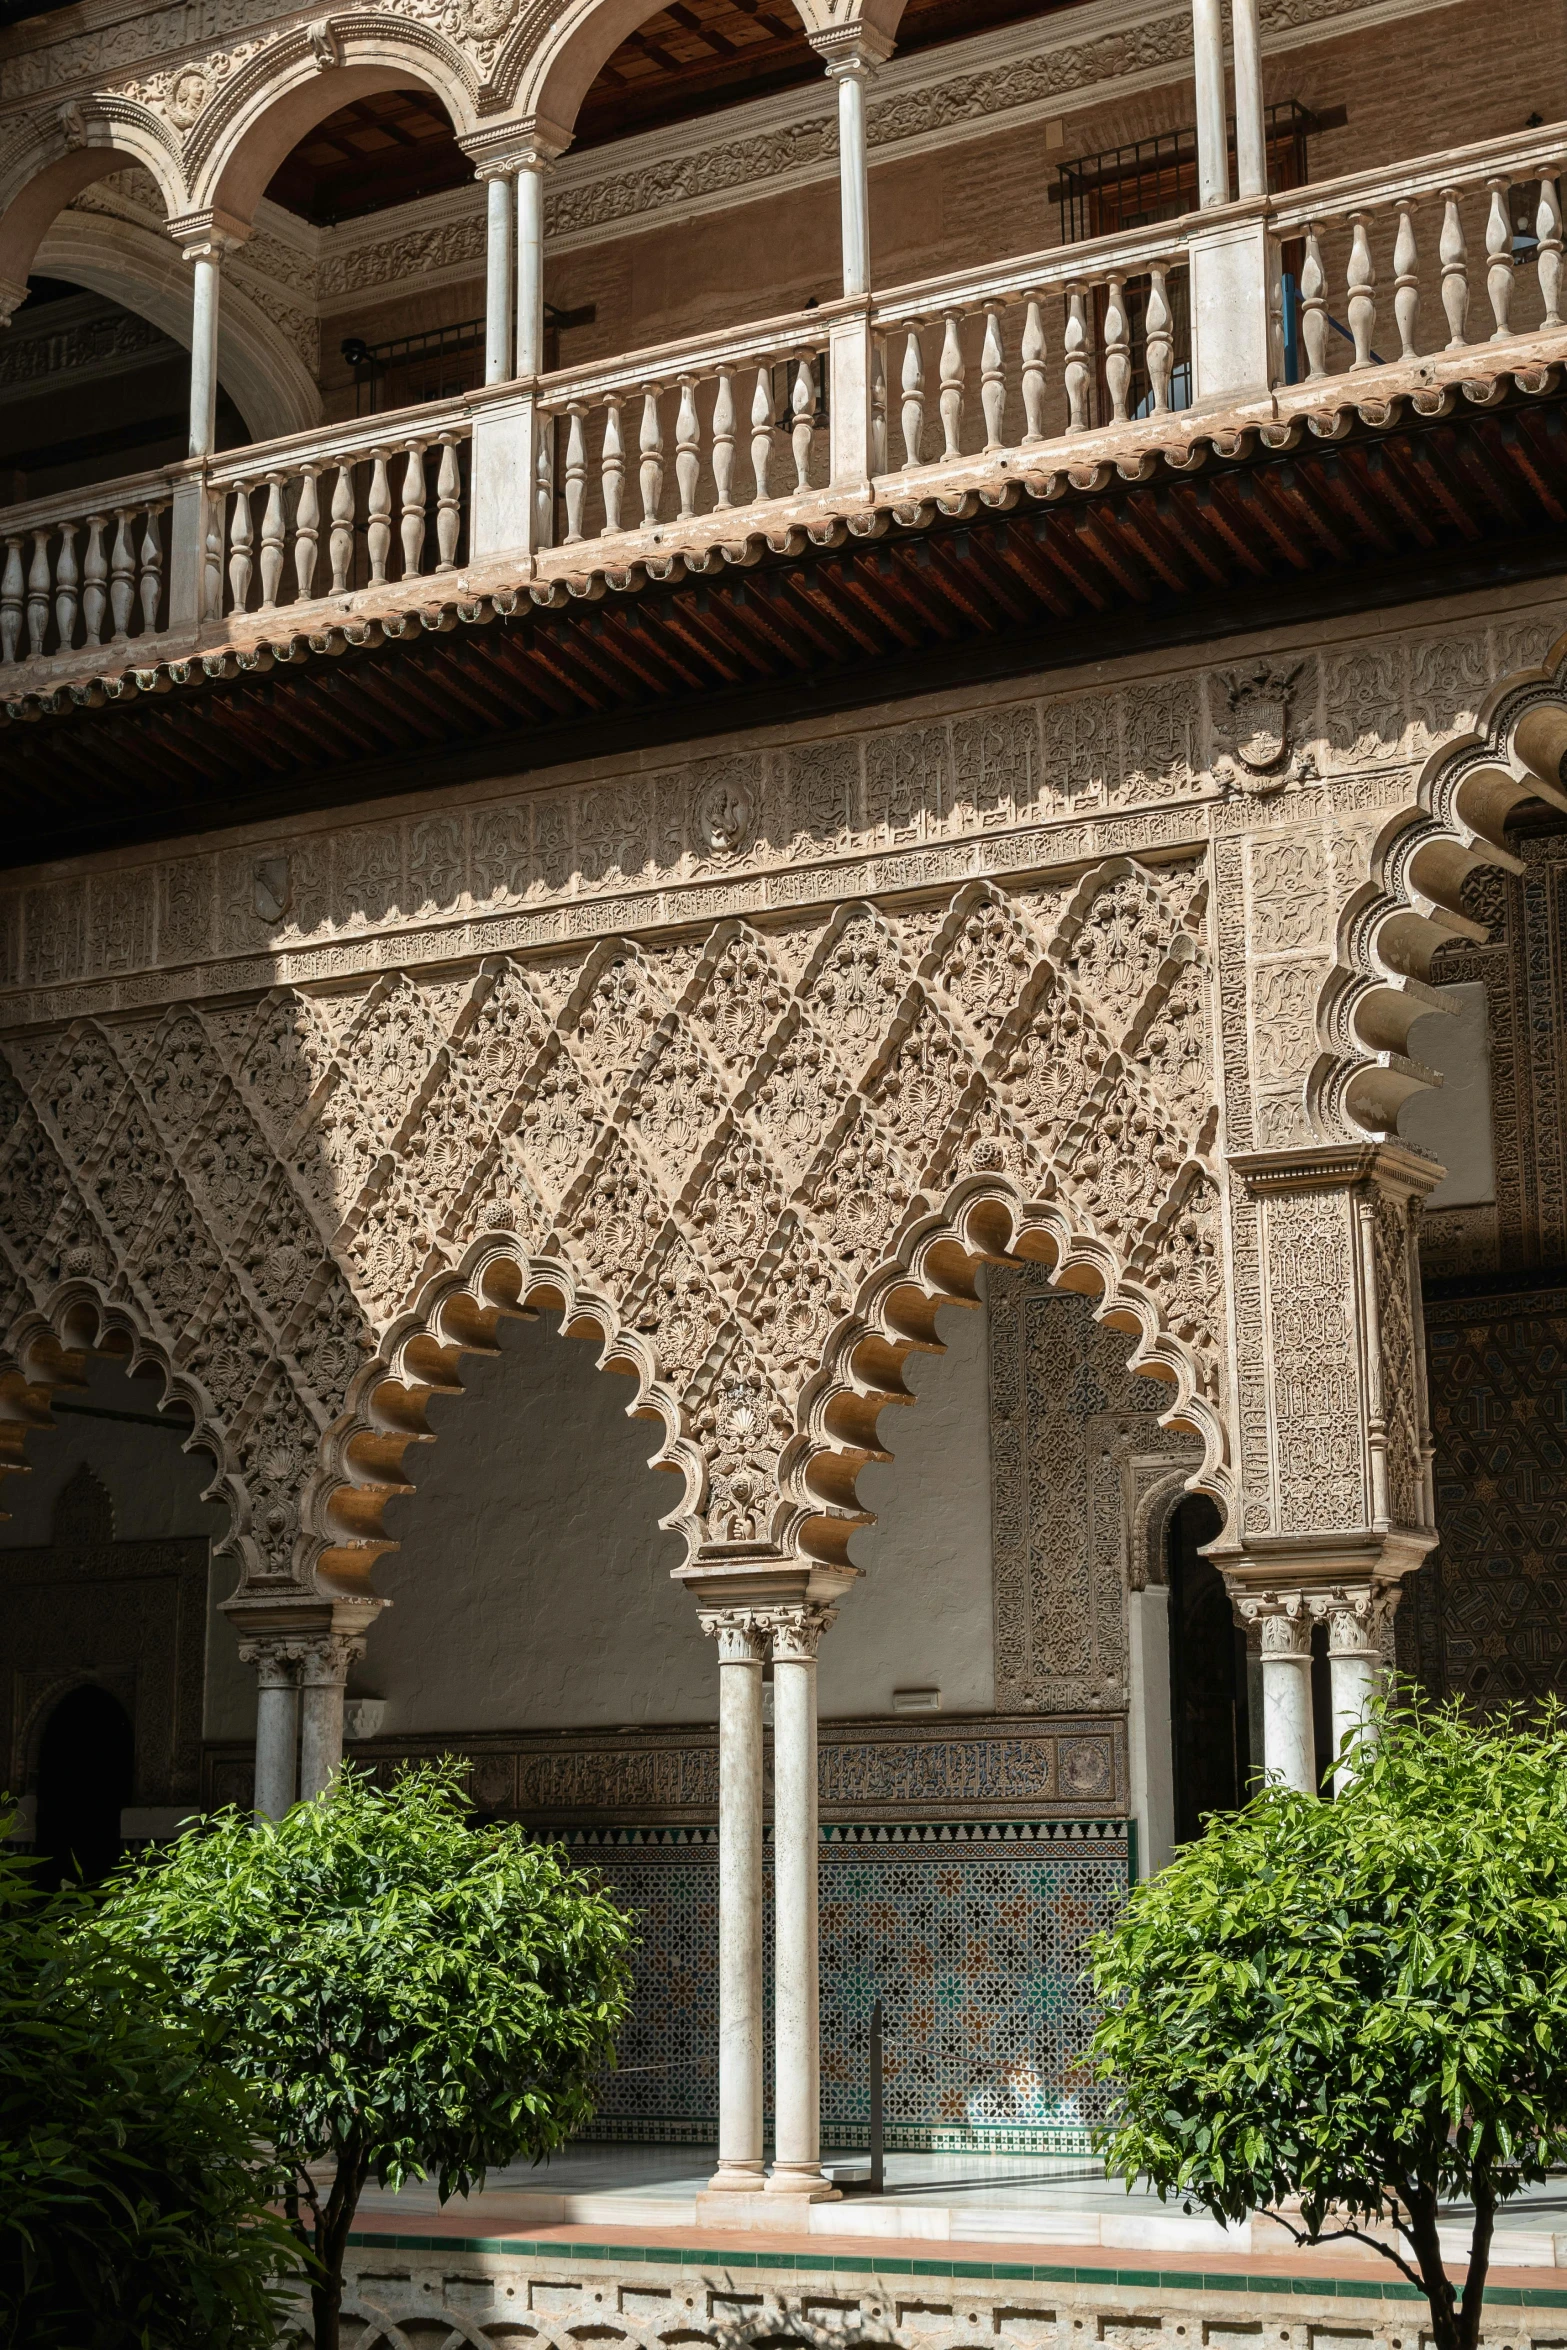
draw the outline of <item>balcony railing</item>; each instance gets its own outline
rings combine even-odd
[[[1557,176],[1567,155],[1567,125],[1556,125],[1211,214],[1199,214],[583,367],[347,423],[0,512],[0,692],[12,697],[229,647],[243,659],[285,613],[293,632],[319,635],[442,599],[409,591],[425,580],[467,594],[531,582],[534,593],[590,592],[592,578],[710,557],[894,509],[1114,462],[1136,471],[1162,446],[1177,463],[1196,425],[1177,415],[1193,388],[1176,355],[1177,296],[1192,303],[1197,404],[1209,430],[1286,429],[1289,418],[1518,371],[1527,381],[1567,350],[1561,314],[1563,231]]]

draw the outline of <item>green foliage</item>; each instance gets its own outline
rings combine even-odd
[[[1103,2146],[1110,2166],[1231,2221],[1298,2195],[1301,2240],[1372,2239],[1429,2296],[1438,2350],[1470,2350],[1476,2340],[1496,2204],[1567,2159],[1567,1717],[1552,1703],[1530,1722],[1511,1714],[1473,1725],[1461,1711],[1390,1705],[1350,1757],[1358,1774],[1348,1793],[1332,1803],[1270,1787],[1237,1816],[1211,1818],[1204,1836],[1136,1894],[1118,1926],[1094,1944],[1092,1978],[1105,2009],[1094,2051],[1118,2106]],[[1445,2276],[1436,2233],[1439,2204],[1469,2200],[1476,2216],[1462,2304]]]
[[[328,1796],[297,1806],[277,1824],[226,1813],[121,1884],[105,1910],[111,1931],[156,1953],[192,2011],[222,2019],[229,2062],[262,2096],[275,2149],[292,2174],[289,2207],[320,2268],[314,2299],[319,2350],[335,2350],[343,2252],[362,2187],[371,2175],[387,2186],[433,2174],[442,2199],[482,2183],[487,2168],[547,2154],[591,2117],[594,2079],[610,2062],[629,2001],[630,1922],[553,1848],[530,1844],[516,1826],[470,1828],[456,1763],[408,1771],[387,1791],[347,1767]],[[310,2166],[331,2165],[333,2183],[324,2197]]]
[[[29,1865],[0,1848],[0,2342],[41,2350],[271,2350],[282,2302],[276,2279],[299,2266],[298,2248],[265,2205],[280,2183],[258,2148],[256,2099],[212,2062],[208,2027],[169,2014],[170,1989],[150,1962],[107,1941],[97,1930],[92,1899],[79,1889],[46,1898],[33,1887]]]

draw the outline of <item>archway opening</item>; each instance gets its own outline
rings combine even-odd
[[[121,1819],[134,1790],[134,1741],[131,1722],[119,1700],[105,1688],[87,1683],[71,1691],[54,1706],[45,1724],[39,1748],[36,1847],[41,1863],[39,1881],[50,1891],[78,1877],[88,1885],[101,1881],[122,1855]]]
[[[18,312],[0,350],[0,444],[5,448],[0,504],[23,501],[146,471],[185,457],[189,430],[189,358],[187,348],[152,319],[99,292],[62,277],[34,274],[28,280],[28,301]],[[218,448],[240,447],[252,437],[233,399],[220,387],[218,406]]]
[[[1169,1596],[1175,1839],[1178,1845],[1199,1837],[1208,1814],[1235,1810],[1248,1799],[1251,1770],[1251,1741],[1246,1636],[1235,1622],[1231,1601],[1219,1571],[1200,1553],[1220,1532],[1219,1511],[1205,1496],[1189,1496],[1172,1512],[1166,1535]]]

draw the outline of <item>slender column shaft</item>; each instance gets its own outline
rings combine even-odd
[[[326,1791],[337,1774],[342,1759],[344,1692],[348,1669],[363,1653],[363,1642],[340,1635],[325,1635],[302,1645],[300,1733],[300,1798],[306,1801]]]
[[[1261,68],[1259,0],[1231,0],[1236,111],[1237,194],[1243,198],[1267,193],[1267,167],[1264,106]]]
[[[870,291],[871,273],[866,119],[867,67],[856,61],[834,69],[838,87],[839,159],[843,286],[844,296],[859,296]]]
[[[1269,1779],[1307,1794],[1315,1790],[1315,1766],[1310,1668],[1310,1616],[1301,1595],[1291,1594],[1282,1598],[1245,1601],[1242,1613],[1256,1616],[1261,1630],[1264,1764]]]
[[[486,322],[485,383],[490,384],[508,381],[511,373],[513,314],[512,269],[514,242],[514,183],[509,175],[497,172],[487,179]]]
[[[823,2199],[833,2193],[820,2167],[816,1646],[834,1611],[803,1605],[776,1612],[773,1636],[774,1696],[775,2061],[775,2160],[767,2191]]]
[[[215,448],[218,379],[217,362],[221,254],[215,243],[192,254],[193,294],[190,378],[190,414],[189,455],[196,458],[212,454]]]
[[[1224,204],[1229,198],[1228,150],[1225,93],[1224,42],[1221,0],[1192,0],[1198,160],[1198,201],[1201,208]]]
[[[541,161],[522,165],[516,179],[518,247],[516,372],[521,379],[536,376],[544,370],[544,304],[543,281],[544,209],[543,204],[544,166]]]
[[[719,2161],[711,2188],[756,2193],[764,2187],[763,2118],[763,1724],[762,1679],[765,1639],[753,1616],[741,1610],[704,1619],[704,1628],[719,1643]]]
[[[261,1641],[241,1643],[241,1661],[257,1665],[258,1683],[254,1808],[259,1818],[280,1819],[295,1801],[298,1725],[297,1663],[292,1645]]]
[[[1380,1660],[1377,1639],[1378,1621],[1387,1602],[1379,1591],[1338,1590],[1315,1603],[1318,1616],[1327,1622],[1331,1696],[1333,1751],[1337,1759],[1347,1738],[1360,1730],[1371,1708]],[[1354,1770],[1336,1760],[1334,1772],[1335,1793],[1344,1794],[1353,1782]]]

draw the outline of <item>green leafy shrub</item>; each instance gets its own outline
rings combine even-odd
[[[107,1940],[98,1930],[92,1898],[78,1889],[47,1897],[35,1890],[29,1865],[0,1847],[0,2341],[34,2350],[271,2350],[283,2301],[279,2277],[300,2267],[298,2249],[266,2204],[281,2184],[258,2142],[258,2099],[213,2060],[211,2027],[173,2011],[171,1988],[148,1959]]]
[[[1413,1702],[1389,1705],[1351,1757],[1359,1776],[1334,1803],[1270,1787],[1237,1816],[1215,1818],[1093,1946],[1093,1982],[1104,2007],[1094,2052],[1118,2106],[1102,2142],[1108,2165],[1228,2221],[1271,2209],[1300,2241],[1370,2241],[1428,2296],[1437,2350],[1475,2350],[1497,2205],[1567,2158],[1567,1717],[1552,1703],[1530,1720],[1511,1713],[1482,1723]],[[1467,2283],[1460,2296],[1445,2273],[1438,2238],[1438,2207],[1459,2200],[1474,2205]]]
[[[289,2175],[287,2210],[317,2267],[312,2290],[317,2350],[336,2350],[344,2252],[361,2192],[372,2175],[384,2186],[433,2175],[442,2199],[481,2183],[488,2168],[549,2153],[593,2113],[595,2080],[612,2058],[629,1999],[630,1921],[554,1848],[531,1844],[516,1826],[472,1828],[457,1764],[410,1770],[386,1791],[346,1766],[332,1791],[272,1824],[225,1813],[116,1886],[106,1907],[106,1924],[130,1946],[152,1949],[191,2011],[222,2020],[226,2058],[262,2099],[269,2134]]]

